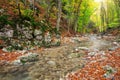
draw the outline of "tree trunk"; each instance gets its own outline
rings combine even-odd
[[[101,22],[101,31],[106,30],[106,25],[105,27],[106,21],[106,12],[103,2],[101,2],[100,14]]]
[[[57,27],[57,32],[59,32],[60,23],[61,17],[61,8],[62,4],[61,6],[61,0],[58,0],[58,7],[57,18],[56,29]]]
[[[113,0],[115,5],[116,5],[117,11],[117,15],[120,23],[120,0]]]
[[[42,9],[44,8],[40,6],[39,3],[35,2],[37,1],[32,0],[33,3],[34,1],[34,7],[38,8],[39,9],[41,13],[45,13],[44,9]],[[30,3],[31,3],[31,0],[26,0]]]
[[[49,24],[50,14],[51,4],[50,3],[51,1],[50,0],[46,0],[47,6],[45,17],[48,24]]]
[[[19,0],[16,0],[16,4],[18,7]]]
[[[18,2],[18,8],[19,16],[21,17],[20,5]]]
[[[73,24],[70,26],[72,26],[74,31],[76,32],[77,30],[77,26],[78,28],[77,24],[80,11],[80,5],[81,7],[82,0],[80,0],[77,8],[77,12],[75,14],[75,18],[73,20]]]

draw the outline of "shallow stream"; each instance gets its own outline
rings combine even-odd
[[[118,43],[117,41],[115,45],[114,43],[115,39],[108,39],[109,40],[99,37],[101,36],[93,35],[89,35],[82,38],[86,38],[83,40],[79,37],[74,37],[74,39],[70,37],[67,38],[70,39],[71,39],[72,43],[70,42],[62,43],[62,45],[58,47],[47,48],[42,51],[36,50],[35,52],[39,54],[39,60],[34,62],[27,63],[23,65],[19,65],[7,64],[0,65],[0,80],[64,80],[65,77],[67,73],[73,72],[80,69],[84,67],[84,66],[87,62],[84,58],[84,54],[85,56],[86,52],[96,52],[97,55],[97,52],[104,51],[111,49],[112,51],[112,49],[120,47],[119,41]],[[109,36],[107,37],[109,38]],[[115,38],[114,36],[113,38]]]

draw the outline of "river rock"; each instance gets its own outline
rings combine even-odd
[[[107,49],[110,51],[113,51],[117,48],[112,47],[112,48]]]
[[[119,43],[117,42],[113,42],[114,47],[115,46],[119,46]]]
[[[51,60],[47,62],[49,65],[55,66],[56,64],[56,62]]]
[[[12,62],[12,64],[16,65],[19,66],[17,65],[22,65],[21,61],[20,60],[16,60]]]
[[[52,39],[51,38],[50,32],[47,32],[45,35],[45,41],[46,43],[50,43]]]
[[[97,53],[95,52],[91,52],[87,54],[90,56],[93,56]]]
[[[77,58],[81,56],[83,54],[77,53],[70,53],[72,54],[68,55],[68,58]]]
[[[29,31],[23,31],[24,36],[28,39],[32,39],[33,37],[31,32]]]
[[[8,30],[5,34],[6,36],[10,38],[14,36],[13,35],[14,31],[12,30]]]
[[[0,13],[3,13],[5,10],[4,9],[0,9]]]
[[[103,76],[106,78],[112,78],[114,76],[112,74],[116,72],[116,70],[110,66],[108,65],[107,65],[102,68],[105,70],[106,70],[106,72]]]
[[[89,50],[89,48],[85,47],[77,47],[81,50]]]
[[[33,62],[38,60],[38,57],[39,55],[35,53],[29,53],[20,57],[20,61],[23,63],[29,62]]]
[[[38,40],[42,40],[43,36],[42,38],[42,35],[37,35],[36,38]]]
[[[35,36],[43,34],[42,33],[42,31],[38,29],[36,29],[35,28],[34,33]]]
[[[4,32],[0,32],[0,37],[1,37],[5,36]]]

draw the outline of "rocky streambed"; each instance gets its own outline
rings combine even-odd
[[[106,35],[108,36],[101,36],[103,37],[94,34],[92,35],[88,35],[72,37],[65,37],[62,39],[62,43],[60,47],[44,48],[41,52],[38,48],[38,50],[31,51],[38,54],[38,60],[32,61],[27,61],[23,64],[18,63],[18,64],[9,63],[9,64],[1,62],[0,65],[0,80],[65,80],[66,75],[69,73],[74,72],[80,69],[84,68],[85,64],[89,62],[86,58],[86,56],[93,56],[99,53],[100,54],[105,54],[105,51],[113,51],[118,48],[120,48],[120,37],[118,36]]]

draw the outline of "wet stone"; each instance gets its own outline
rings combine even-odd
[[[40,55],[33,53],[28,53],[27,55],[20,57],[20,61],[23,63],[29,62],[33,62],[38,60],[38,56]]]
[[[95,52],[91,52],[87,54],[90,56],[93,56],[98,53]]]
[[[56,64],[56,62],[54,61],[48,61],[47,63],[50,65],[55,66]]]
[[[112,51],[116,50],[114,49],[116,48],[110,48],[107,50]]]
[[[81,50],[89,50],[89,48],[85,47],[77,47]]]
[[[68,55],[68,58],[77,58],[81,56],[83,54],[77,53],[70,53],[72,54]]]
[[[34,34],[36,36],[43,34],[42,33],[42,31],[38,29],[35,29]]]
[[[42,38],[42,35],[38,35],[40,36],[36,36],[37,41],[38,40],[42,40],[43,36]]]

